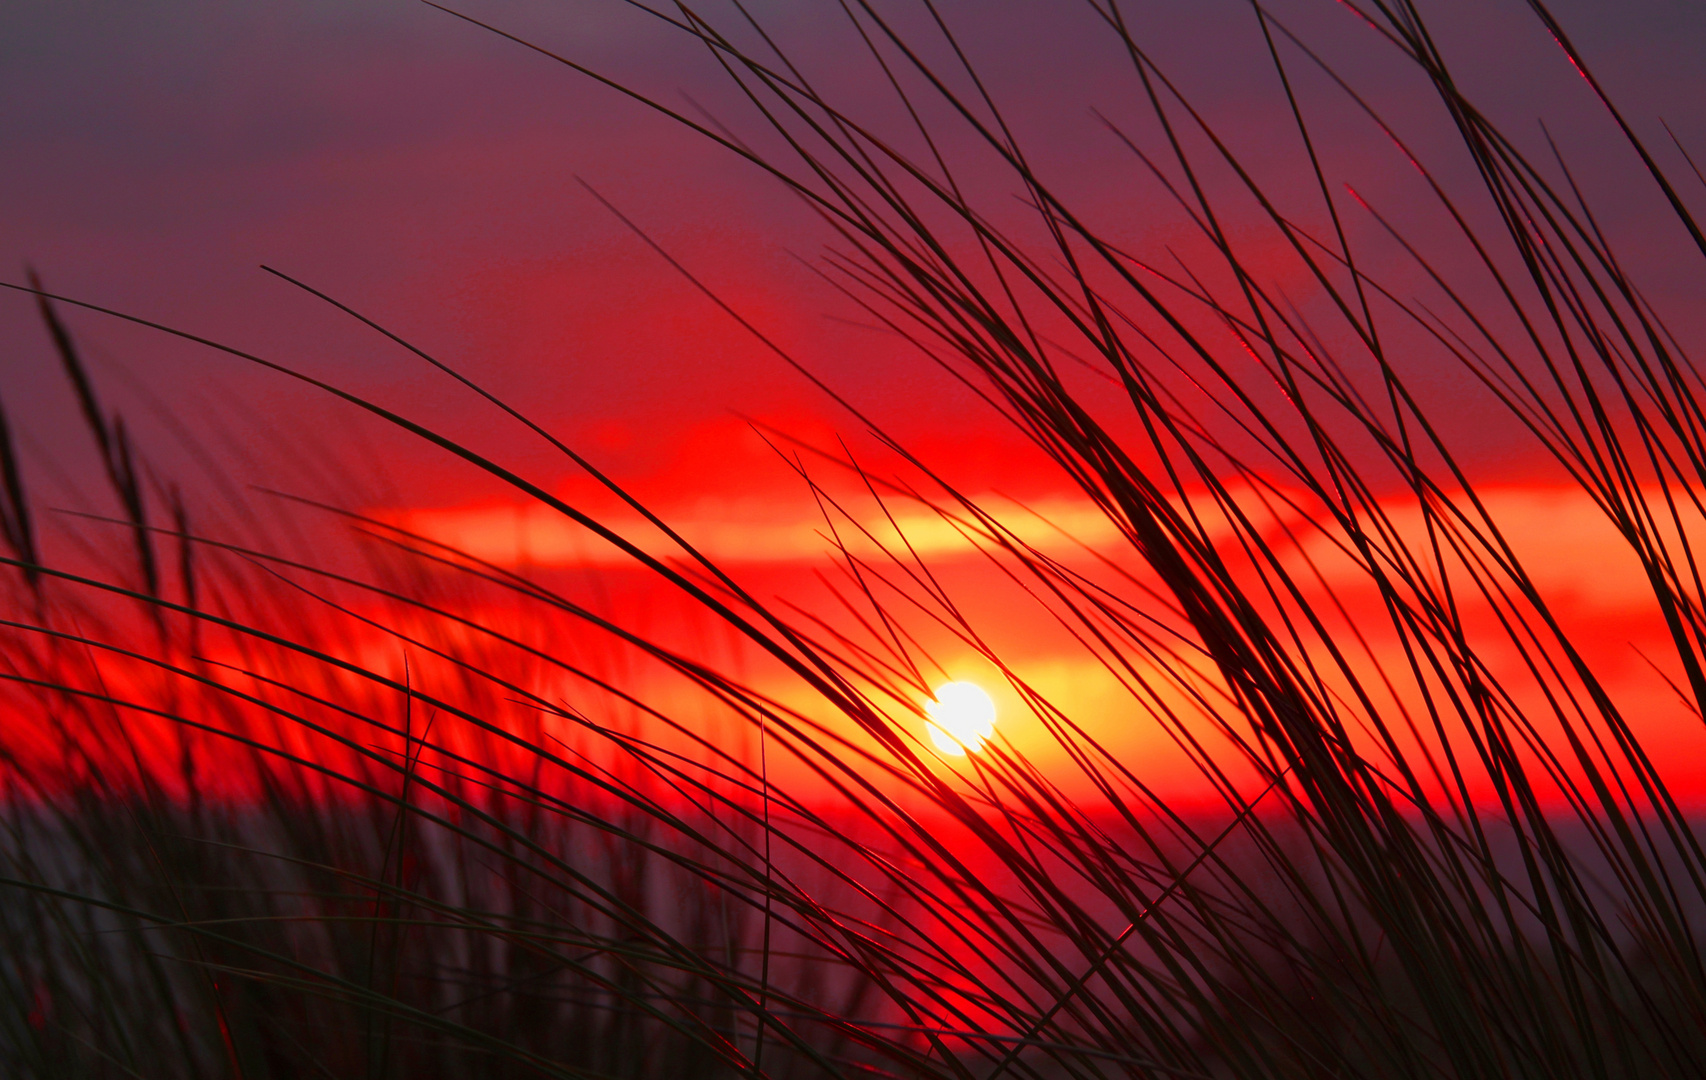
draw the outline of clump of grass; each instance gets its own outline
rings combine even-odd
[[[1694,363],[1623,265],[1562,164],[1533,164],[1466,96],[1413,4],[1346,5],[1437,97],[1480,181],[1459,189],[1416,166],[1472,263],[1448,262],[1328,180],[1294,76],[1318,69],[1412,162],[1396,132],[1271,12],[1252,6],[1321,201],[1300,224],[1171,82],[1114,3],[1092,4],[1156,138],[1114,132],[1203,241],[1199,260],[1151,266],[1117,244],[1034,167],[944,20],[926,4],[927,43],[857,0],[838,9],[920,131],[920,158],[827,98],[743,10],[725,25],[684,6],[651,12],[708,49],[742,89],[780,154],[676,115],[794,190],[837,237],[827,272],[868,315],[956,374],[1037,445],[1124,539],[1095,569],[1050,555],[891,439],[892,476],[828,453],[882,504],[921,503],[965,531],[1183,751],[1220,802],[1212,813],[1171,806],[1104,740],[1105,723],[1031,686],[902,539],[873,529],[805,466],[840,548],[848,621],[760,598],[546,430],[504,407],[669,537],[676,557],[661,557],[470,447],[328,385],[325,390],[458,456],[617,546],[761,659],[764,678],[741,675],[561,587],[345,512],[381,559],[365,578],[193,532],[181,507],[162,525],[121,425],[101,411],[55,297],[33,290],[96,438],[132,552],[102,578],[57,567],[36,543],[16,458],[2,430],[5,534],[16,570],[5,674],[23,733],[9,743],[3,1060],[27,1075],[772,1075],[1316,1077],[1696,1076],[1706,1046],[1706,975],[1700,952],[1706,859],[1696,828],[1561,599],[1539,585],[1416,376],[1421,364],[1454,364],[1598,509],[1644,571],[1666,650],[1651,659],[1697,718],[1706,686],[1706,600],[1694,562],[1706,453]],[[1036,715],[1067,764],[1051,773],[1002,739],[955,765],[918,740],[933,633],[984,655]],[[995,160],[1032,215],[1022,227],[966,194],[948,145]],[[1613,110],[1641,172],[1704,254],[1700,229],[1656,158]],[[1351,216],[1386,232],[1397,266],[1352,243]],[[1536,24],[1600,92],[1564,29],[1536,2]],[[1283,261],[1245,256],[1252,214]],[[1410,300],[1378,271],[1419,276],[1434,293]],[[390,668],[369,659],[376,637],[409,659]],[[707,735],[714,720],[746,732],[746,748]],[[191,339],[298,379],[274,361]],[[160,544],[180,552],[172,596]],[[497,624],[495,597],[527,616]]]

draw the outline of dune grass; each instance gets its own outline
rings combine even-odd
[[[1643,573],[1665,649],[1646,658],[1696,720],[1706,697],[1706,601],[1693,548],[1706,507],[1706,421],[1694,361],[1622,263],[1560,159],[1535,164],[1465,96],[1415,5],[1363,0],[1342,13],[1432,90],[1479,182],[1450,184],[1415,158],[1355,85],[1335,83],[1400,166],[1419,168],[1456,256],[1336,184],[1314,140],[1299,74],[1338,79],[1294,31],[1253,5],[1318,201],[1297,219],[1174,85],[1112,0],[1090,0],[1103,34],[1124,53],[1148,130],[1115,129],[1156,201],[1196,231],[1197,246],[1171,266],[1144,263],[1035,169],[951,30],[926,3],[900,29],[872,4],[831,7],[917,128],[868,130],[737,9],[720,22],[682,5],[653,13],[709,50],[752,105],[753,142],[693,115],[670,113],[793,191],[835,237],[823,270],[870,319],[962,379],[1118,529],[1119,550],[1060,558],[847,406],[893,457],[879,470],[834,447],[796,458],[839,542],[840,613],[760,597],[518,408],[503,408],[670,539],[663,555],[469,447],[329,385],[352,408],[413,433],[612,543],[752,659],[729,663],[550,577],[489,564],[348,508],[294,506],[348,530],[368,570],[230,540],[157,481],[83,369],[72,320],[132,316],[28,286],[80,402],[118,511],[75,560],[44,550],[11,436],[0,430],[8,583],[0,1059],[14,1076],[1652,1077],[1697,1075],[1706,1056],[1706,856],[1697,825],[1584,636],[1594,631],[1524,563],[1427,379],[1449,364],[1541,452],[1557,483],[1589,499]],[[1119,716],[1084,715],[1025,681],[923,559],[847,500],[926,509],[954,524],[1122,690]],[[999,735],[979,754],[942,759],[921,736],[937,640],[953,640],[1003,673],[1059,750],[1048,770]],[[1114,723],[1156,725],[1181,746],[1216,805],[1172,806],[1109,742]],[[1641,190],[1657,190],[1677,230],[1706,252],[1686,197],[1616,112]],[[1564,28],[1536,2],[1532,22],[1598,90]],[[160,330],[301,380],[287,365],[160,325]],[[984,205],[994,167],[1022,204]],[[810,367],[746,325],[782,363]]]

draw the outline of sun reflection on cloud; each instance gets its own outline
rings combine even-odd
[[[789,562],[820,559],[839,544],[853,554],[870,557],[886,549],[926,556],[955,556],[974,553],[984,528],[950,520],[928,508],[874,510],[853,525],[837,521],[833,536],[814,505],[780,506],[773,502],[708,499],[665,514],[672,528],[712,559],[728,563]],[[395,525],[499,566],[596,566],[628,564],[629,558],[613,546],[544,505],[492,504],[449,508],[411,509],[382,515]],[[1081,550],[1107,551],[1123,539],[1119,529],[1096,504],[1080,497],[1056,496],[1023,506],[988,494],[978,498],[990,508],[997,527],[1038,551],[1058,556]],[[600,520],[653,554],[675,554],[674,547],[654,526],[635,515],[608,514]]]

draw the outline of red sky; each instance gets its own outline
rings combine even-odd
[[[750,415],[831,449],[842,436],[869,453],[859,425],[686,284],[575,182],[594,185],[769,336],[974,495],[1004,493],[1045,511],[1104,554],[1118,547],[1091,524],[1085,505],[963,390],[892,338],[847,323],[861,315],[798,262],[820,259],[827,236],[790,197],[729,155],[565,68],[425,6],[402,3],[129,4],[27,0],[0,12],[0,263],[14,282],[27,261],[57,291],[180,326],[303,368],[470,441],[553,490],[591,498],[577,471],[443,376],[257,268],[271,264],[345,301],[469,373],[610,470],[711,551],[773,590],[809,592],[807,566],[824,557],[815,506],[773,451],[732,416]],[[365,507],[508,564],[609,567],[611,559],[463,467],[314,393],[152,334],[79,315],[74,320],[110,404],[127,411],[163,472],[196,477],[201,467],[151,411],[151,396],[201,434],[221,471],[312,492],[329,471]],[[1119,55],[1062,5],[959,3],[947,7],[1045,175],[1119,241],[1155,261],[1196,241],[1090,109],[1134,125],[1141,110]],[[1446,8],[1440,34],[1470,85],[1531,148],[1542,117],[1658,303],[1689,343],[1704,333],[1699,259],[1678,245],[1653,191],[1624,186],[1630,159],[1571,73],[1513,2]],[[1655,628],[1583,500],[1566,495],[1467,380],[1440,369],[1415,374],[1498,497],[1521,546],[1596,634],[1595,654],[1678,760],[1706,760],[1663,684],[1629,655]],[[1189,92],[1305,222],[1322,227],[1246,6],[1226,3],[1132,5],[1133,16]],[[1598,73],[1673,169],[1684,167],[1656,122],[1661,115],[1687,147],[1706,148],[1706,103],[1697,63],[1706,17],[1676,0],[1558,6]],[[757,139],[759,129],[705,57],[618,3],[504,1],[466,9],[690,109],[701,106]],[[102,507],[77,479],[92,460],[29,304],[0,297],[0,399],[24,424],[38,487],[61,505]],[[1454,183],[1472,179],[1445,126],[1408,78],[1332,4],[1296,2],[1275,9],[1318,42]],[[1093,715],[1118,710],[1118,693],[1031,615],[1012,616],[974,557],[922,523],[934,559],[1003,627],[1027,670]],[[1433,229],[1415,177],[1314,80],[1302,88],[1319,103],[1326,166],[1403,225]],[[759,6],[822,84],[888,125],[900,118],[849,54],[831,4]],[[1118,726],[1157,777],[1185,768],[1150,728]],[[1041,734],[1014,720],[1012,738],[1046,758]],[[1006,199],[1005,182],[972,170],[967,181]],[[1353,240],[1379,247],[1367,220],[1352,223]],[[1415,288],[1415,274],[1393,263],[1394,285]]]

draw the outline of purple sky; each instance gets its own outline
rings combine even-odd
[[[750,167],[569,70],[420,3],[131,3],[23,0],[0,10],[0,265],[12,282],[32,263],[55,290],[185,327],[289,362],[546,469],[555,468],[439,375],[258,269],[263,262],[304,278],[456,363],[542,420],[634,472],[657,467],[672,439],[733,409],[772,417],[843,417],[694,293],[575,183],[577,175],[603,191],[779,340],[901,432],[929,437],[985,424],[950,384],[895,344],[825,318],[853,312],[792,258],[818,256],[826,236],[793,201]],[[1173,214],[1088,109],[1139,124],[1130,71],[1079,4],[963,3],[945,9],[1049,177],[1140,251],[1188,242]],[[1676,247],[1651,190],[1627,190],[1627,152],[1606,148],[1609,127],[1518,3],[1436,5],[1442,40],[1472,91],[1533,146],[1543,116],[1660,300],[1699,289],[1698,258]],[[306,392],[205,353],[86,315],[73,318],[110,399],[137,417],[148,411],[115,364],[198,424],[207,415],[262,456],[314,447],[343,460],[365,439],[380,447],[403,500],[453,501],[461,481],[419,471],[434,459]],[[1128,3],[1131,19],[1192,96],[1308,220],[1324,220],[1307,185],[1246,3]],[[1598,72],[1671,168],[1684,169],[1656,122],[1661,114],[1690,147],[1706,150],[1700,65],[1706,14],[1681,0],[1557,5]],[[683,92],[752,138],[762,133],[703,53],[619,2],[473,2],[466,10],[684,106]],[[1331,3],[1295,2],[1274,8],[1326,52],[1453,175],[1449,132],[1392,55]],[[68,399],[27,301],[0,297],[0,394],[48,454],[76,459]],[[898,114],[874,89],[869,63],[853,63],[844,24],[831,4],[778,1],[755,8],[822,84],[891,126]],[[1305,77],[1332,167],[1402,219],[1416,185],[1312,75]]]

